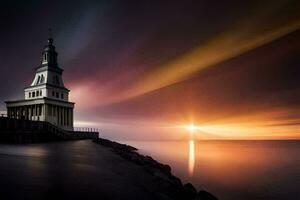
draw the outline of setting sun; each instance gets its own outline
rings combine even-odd
[[[79,0],[75,1],[59,0],[34,1],[0,0],[0,76],[0,199],[28,199],[39,200],[59,198],[65,200],[98,199],[102,197],[107,200],[131,199],[206,200],[270,200],[300,199],[300,66],[300,0],[238,1],[234,0],[216,1],[207,0],[167,1],[141,1],[99,0],[95,1]]]
[[[188,132],[192,132],[192,133],[200,129],[200,127],[193,124],[190,124],[186,126],[186,129],[190,131]]]

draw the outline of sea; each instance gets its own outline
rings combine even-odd
[[[300,141],[191,141],[118,141],[136,147],[141,154],[149,155],[159,162],[170,165],[173,174],[181,179],[183,183],[191,183],[199,190],[205,190],[213,194],[220,200],[300,200]],[[103,172],[103,158],[97,144],[88,140],[78,141],[16,145],[0,144],[0,189],[1,199],[58,199],[83,199],[90,195],[99,194],[97,186],[107,182],[109,175]]]
[[[140,154],[149,155],[160,162],[171,166],[173,174],[179,177],[185,183],[191,182],[198,190],[207,190],[221,200],[279,200],[300,199],[300,141],[208,141],[195,141],[191,140],[189,141],[123,141],[123,143],[129,144],[139,149]]]

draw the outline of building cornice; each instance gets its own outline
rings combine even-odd
[[[24,106],[28,105],[45,104],[53,104],[63,106],[71,107],[73,108],[75,104],[74,102],[63,101],[61,100],[44,97],[43,98],[33,99],[28,99],[9,101],[5,101],[5,102],[8,108],[9,107]]]
[[[45,87],[49,86],[49,87],[62,89],[69,92],[70,90],[67,88],[59,86],[52,84],[46,83],[41,84],[32,86],[29,86],[24,88],[25,90],[35,88],[39,88],[41,86],[47,86]]]
[[[44,64],[40,65],[41,66],[35,68],[36,72],[50,71],[55,72],[61,75],[64,70],[60,68],[59,68],[57,64]]]

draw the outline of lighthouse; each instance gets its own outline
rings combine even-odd
[[[58,64],[57,59],[58,55],[55,49],[53,38],[49,37],[47,45],[43,49],[41,63],[35,70],[35,75],[30,86],[26,87],[24,90],[24,99],[11,101],[6,101],[7,113],[8,117],[12,118],[39,121],[46,121],[58,127],[68,131],[73,131],[73,117],[74,103],[69,101],[69,96],[70,90],[65,87],[62,76],[64,71]]]

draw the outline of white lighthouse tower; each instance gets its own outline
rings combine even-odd
[[[42,58],[41,65],[36,68],[36,72],[32,84],[24,89],[25,94],[25,98],[22,100],[10,101],[6,101],[8,117],[20,119],[36,120],[41,121],[46,121],[63,129],[71,131],[73,130],[73,115],[74,103],[69,101],[69,94],[70,90],[65,87],[62,76],[64,70],[59,67],[57,61],[57,53],[53,44],[53,40],[50,36],[48,40],[48,44],[46,45],[42,54]]]

